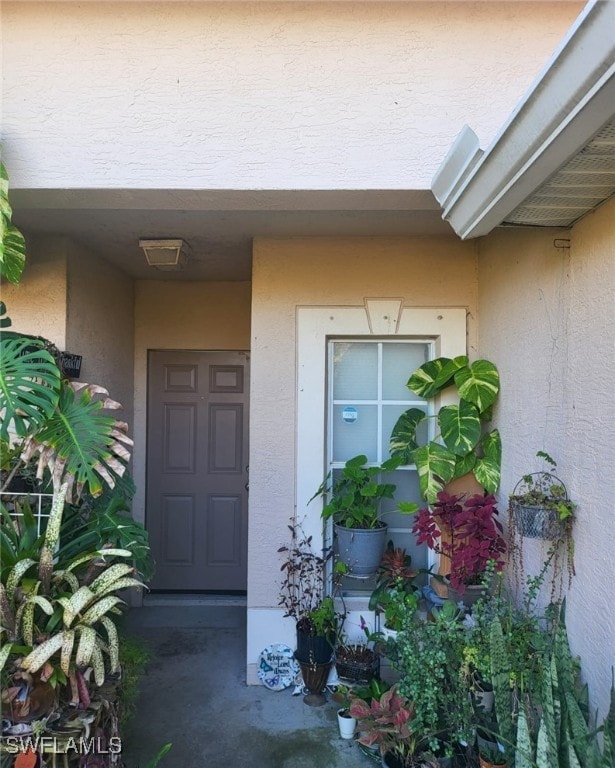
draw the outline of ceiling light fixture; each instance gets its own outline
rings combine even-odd
[[[185,241],[178,239],[173,239],[147,240],[141,239],[138,246],[143,249],[148,265],[157,269],[164,271],[170,271],[182,269],[185,261],[185,255],[182,250]]]

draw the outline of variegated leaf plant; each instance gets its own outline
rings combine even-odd
[[[411,376],[407,384],[408,388],[420,397],[431,401],[450,388],[455,387],[459,399],[457,404],[444,404],[435,417],[431,417],[427,408],[412,407],[400,416],[392,431],[389,448],[392,455],[405,463],[416,465],[422,495],[429,503],[433,502],[446,483],[473,471],[478,482],[490,493],[495,493],[499,486],[501,466],[501,439],[497,429],[484,433],[484,424],[488,422],[499,391],[499,375],[496,366],[486,360],[478,360],[470,364],[465,355],[452,359],[441,357],[424,363]],[[436,417],[439,430],[434,439],[425,441],[430,432],[427,421]]]
[[[132,564],[114,561],[131,557],[131,551],[122,549],[102,549],[78,555],[61,567],[57,568],[56,547],[62,518],[66,488],[65,483],[54,497],[48,525],[37,558],[30,557],[20,560],[11,568],[4,582],[0,582],[0,637],[2,644],[0,655],[0,671],[12,652],[26,653],[20,664],[21,668],[31,673],[37,672],[48,662],[59,666],[66,677],[74,677],[76,670],[82,670],[89,666],[93,668],[95,681],[99,686],[104,682],[105,672],[104,654],[109,657],[109,667],[113,673],[119,668],[118,636],[113,616],[125,602],[116,594],[120,590],[132,587],[142,588],[143,584],[135,576]]]

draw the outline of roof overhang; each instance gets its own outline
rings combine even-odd
[[[615,117],[615,3],[610,0],[592,0],[585,8],[554,54],[487,150],[481,150],[477,136],[467,125],[463,128],[432,181],[432,191],[443,209],[443,216],[462,239],[485,235],[501,223],[561,168],[584,148]]]

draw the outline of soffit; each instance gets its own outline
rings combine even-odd
[[[432,180],[432,189],[443,210],[443,216],[462,239],[480,236],[503,224],[538,226],[570,226],[613,194],[614,174],[612,138],[615,111],[615,1],[591,0],[587,5],[535,82],[515,109],[491,145],[484,152],[475,133],[465,125]]]
[[[615,120],[612,120],[576,155],[559,169],[551,178],[506,217],[503,223],[508,224],[538,226],[569,227],[581,218],[615,194]]]
[[[43,238],[48,235],[67,236],[136,279],[173,280],[240,281],[251,280],[253,239],[257,237],[281,238],[308,237],[400,237],[434,235],[453,235],[450,226],[442,220],[437,202],[429,190],[350,190],[346,191],[290,190],[39,190],[11,189],[14,223],[28,236]],[[143,253],[138,246],[139,239],[168,239],[184,239],[187,262],[185,268],[176,272],[162,272],[147,266]]]

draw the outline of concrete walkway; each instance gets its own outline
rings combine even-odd
[[[305,706],[301,696],[293,696],[290,689],[274,693],[263,686],[245,686],[246,609],[242,606],[188,605],[161,605],[130,610],[126,624],[127,631],[142,638],[151,648],[152,658],[142,682],[136,717],[123,741],[123,757],[128,768],[143,768],[165,743],[172,742],[174,746],[160,764],[160,768],[366,768],[376,764],[363,754],[355,743],[339,738],[335,702],[316,708]]]

